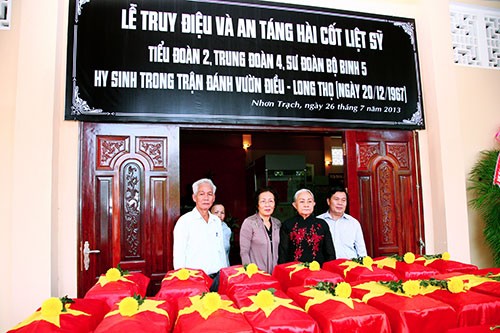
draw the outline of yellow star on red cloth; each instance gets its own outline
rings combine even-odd
[[[297,264],[293,264],[285,267],[288,269],[292,269],[293,267],[293,269],[289,274],[290,279],[294,273],[302,270],[306,268],[303,263],[299,263]]]
[[[310,307],[317,304],[321,304],[328,300],[332,300],[342,302],[348,306],[352,309],[354,309],[354,304],[352,299],[343,297],[335,296],[331,294],[317,289],[312,288],[300,294],[301,295],[310,298],[307,302],[305,306],[306,313],[308,312]]]
[[[395,269],[396,267],[397,260],[394,258],[389,257],[385,257],[385,258],[378,260],[373,261],[375,262],[373,263],[377,265],[378,268],[390,267],[389,268]]]
[[[228,281],[229,280],[234,277],[236,277],[243,274],[247,275],[250,279],[254,274],[259,274],[262,272],[258,271],[255,272],[251,271],[247,271],[243,265],[242,267],[234,268],[236,269],[236,273],[233,274],[228,277]]]
[[[200,271],[187,269],[180,269],[175,272],[168,274],[163,280],[163,281],[168,280],[172,280],[176,278],[180,280],[186,280],[191,277],[203,277]]]
[[[377,282],[373,281],[363,283],[356,286],[353,288],[365,290],[370,291],[362,297],[362,301],[366,303],[372,298],[382,296],[386,294],[393,294],[405,297],[411,297],[411,296],[401,293],[392,291],[392,290],[387,287],[382,285]]]
[[[89,316],[91,315],[82,311],[76,310],[71,309],[71,304],[66,304],[66,311],[59,314],[47,316],[42,314],[41,309],[32,314],[32,315],[11,330],[16,330],[22,327],[27,326],[34,322],[39,321],[45,321],[51,323],[59,328],[60,328],[60,316]]]
[[[161,308],[158,308],[158,306],[165,303],[167,301],[159,301],[146,299],[139,307],[137,313],[148,311],[152,312],[169,317],[169,315],[167,311]],[[109,317],[120,313],[119,309],[107,313],[105,317]]]
[[[370,266],[366,266],[353,261],[348,260],[344,262],[338,265],[341,266],[347,266],[347,268],[343,271],[344,277],[346,276],[347,272],[348,272],[354,268],[359,267],[364,267],[370,270],[371,271],[373,271],[373,269],[371,265]]]
[[[269,317],[274,310],[281,306],[291,309],[295,309],[302,312],[305,311],[301,308],[292,304],[293,300],[292,299],[282,298],[274,296],[274,302],[269,306],[259,306],[257,301],[258,295],[250,296],[249,295],[249,299],[254,303],[247,307],[241,308],[241,312],[252,312],[256,311],[260,309],[265,313],[266,317]]]
[[[99,278],[98,283],[102,287],[106,285],[106,284],[110,282],[105,275],[101,275]],[[125,276],[121,276],[117,281],[121,281],[135,284],[135,282],[127,279],[127,276],[131,276],[129,275],[123,275]],[[115,282],[113,281],[112,281],[111,282]]]
[[[239,309],[235,308],[233,302],[229,300],[225,300],[221,299],[220,302],[220,306],[217,308],[208,308],[204,306],[204,303],[200,295],[189,297],[190,301],[191,301],[192,305],[183,309],[179,311],[178,316],[190,314],[196,312],[200,314],[205,320],[211,315],[215,312],[219,310],[223,310],[234,313],[240,313]]]

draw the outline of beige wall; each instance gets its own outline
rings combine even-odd
[[[0,249],[3,271],[0,289],[0,331],[5,331],[32,313],[48,296],[76,296],[78,180],[78,123],[63,120],[64,108],[65,64],[68,0],[52,1],[13,1],[12,30],[0,31],[0,74],[0,148],[3,157],[0,166],[3,189],[0,193]],[[450,44],[448,6],[446,1],[424,0],[380,0],[294,1],[295,3],[329,7],[335,4],[334,8],[416,18],[416,23],[427,129],[419,132],[422,168],[426,240],[428,254],[449,250],[453,259],[470,262],[486,267],[492,264],[481,234],[481,225],[474,213],[467,208],[466,177],[480,150],[496,147],[492,137],[500,126],[500,70],[461,67],[453,65]],[[500,11],[500,4],[490,1],[466,1],[481,6],[493,6]]]

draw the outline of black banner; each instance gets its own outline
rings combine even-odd
[[[424,128],[424,123],[414,20],[405,18],[381,16],[311,7],[262,2],[154,0],[74,0],[70,7],[65,120],[123,122],[150,122],[244,124],[418,129]]]

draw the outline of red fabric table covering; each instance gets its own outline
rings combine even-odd
[[[106,276],[103,274],[98,282],[88,290],[84,297],[87,299],[98,299],[106,301],[109,307],[111,308],[123,298],[137,294],[143,297],[146,295],[147,286],[150,279],[141,273],[133,273],[122,276],[119,281],[108,282],[103,285],[100,281]]]
[[[479,268],[475,265],[463,263],[457,261],[440,259],[431,259],[427,260],[422,256],[416,256],[415,263],[423,265],[426,267],[437,269],[441,273],[446,273],[457,272],[475,274]]]
[[[482,268],[484,269],[479,269],[472,274],[479,275],[487,275],[488,273],[499,276],[498,275],[500,274],[500,268]]]
[[[234,300],[233,294],[241,294],[248,295],[260,290],[272,288],[277,289],[282,288],[277,280],[267,272],[260,270],[253,274],[247,274],[243,265],[235,265],[233,266],[227,267],[220,270],[219,285],[218,293],[223,294],[227,294],[230,298]]]
[[[463,280],[465,285],[465,289],[480,293],[489,295],[500,298],[500,281],[497,281],[484,276],[473,274],[449,273],[444,274],[436,275],[436,279],[447,279],[454,276],[459,278]],[[500,276],[500,273],[496,274],[492,274],[491,277],[495,277]]]
[[[324,269],[338,274],[342,277],[348,282],[382,281],[394,281],[398,280],[397,276],[392,272],[379,268],[374,265],[370,268],[369,268],[346,259],[337,259],[327,262],[325,262],[322,267]]]
[[[273,275],[280,283],[282,290],[286,292],[288,288],[296,286],[313,285],[320,281],[336,283],[344,281],[343,277],[336,273],[321,269],[318,271],[313,271],[299,262],[289,262],[291,263],[278,264],[273,271]]]
[[[105,317],[95,330],[94,333],[133,333],[140,332],[145,333],[170,332],[172,324],[175,319],[173,315],[172,306],[167,300],[156,300],[148,297],[140,307],[141,311],[131,316],[122,316],[118,310],[118,305],[115,305],[114,307]]]
[[[458,317],[458,327],[490,324],[496,324],[500,318],[500,298],[471,291],[456,293],[452,293],[446,290],[436,290],[425,295],[426,297],[430,297],[450,305],[456,310]]]
[[[90,299],[73,299],[74,303],[67,305],[67,312],[62,313],[58,316],[59,326],[49,320],[41,316],[40,308],[27,319],[6,333],[49,333],[53,332],[64,333],[92,333],[108,311],[109,307],[105,301]]]
[[[414,263],[410,264],[404,262],[398,261],[393,258],[383,257],[379,257],[374,259],[374,263],[377,267],[394,273],[398,278],[404,281],[411,280],[428,279],[440,273],[437,269]]]
[[[187,276],[180,276],[181,269],[180,269],[167,272],[161,283],[160,289],[155,297],[158,299],[163,299],[171,301],[172,303],[176,305],[178,297],[198,295],[204,292],[208,292],[212,281],[212,279],[201,270],[197,269],[187,269],[188,275],[188,279],[182,280]]]
[[[498,327],[494,328],[497,325],[488,325],[472,326],[455,328],[448,330],[447,333],[488,333],[495,332],[495,328],[498,331],[496,331],[497,333],[500,329],[500,319],[499,322]]]
[[[261,308],[254,302],[257,292],[253,295],[247,295],[235,294],[235,303],[240,309],[247,320],[253,328],[255,332],[267,333],[268,332],[278,332],[283,333],[287,332],[308,333],[320,333],[319,327],[315,320],[310,316],[295,302],[290,298],[282,290],[276,290],[274,294],[275,300],[273,306],[265,308]]]
[[[364,303],[355,300],[352,302],[353,308],[341,301],[340,302],[338,297],[330,296],[325,299],[325,297],[314,295],[303,295],[312,289],[302,286],[292,287],[287,290],[287,294],[303,308],[305,308],[309,315],[315,319],[323,333],[348,333],[352,332],[363,333],[370,333],[374,332],[381,333],[390,333],[390,325],[387,315],[382,311]]]
[[[174,327],[173,333],[201,333],[219,333],[223,332],[232,333],[254,333],[252,328],[241,312],[231,300],[225,295],[221,295],[221,299],[228,303],[225,307],[214,312],[205,318],[201,314],[196,306],[196,301],[199,296],[183,297],[179,298],[177,305],[179,312]]]
[[[375,307],[385,312],[389,318],[392,333],[412,333],[416,332],[429,333],[445,332],[449,329],[457,326],[457,314],[453,307],[448,304],[427,296],[419,295],[410,297],[394,293],[387,288],[387,292],[382,294],[370,292],[362,288],[371,288],[378,284],[375,282],[366,282],[352,287],[352,297],[362,299],[365,297],[367,304]]]

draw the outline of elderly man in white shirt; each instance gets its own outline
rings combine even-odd
[[[329,209],[326,213],[319,215],[318,218],[324,219],[329,226],[331,232],[337,258],[342,258],[349,259],[367,256],[367,252],[364,240],[362,229],[360,223],[353,217],[345,213],[347,205],[347,193],[344,187],[335,187],[328,192],[327,202]]]
[[[218,287],[218,274],[220,269],[228,266],[227,258],[225,252],[223,237],[222,222],[218,217],[210,212],[210,208],[214,202],[216,187],[210,179],[203,178],[197,181],[192,185],[193,192],[192,197],[196,205],[193,210],[181,216],[178,220],[174,228],[173,261],[174,269],[184,268],[201,269],[208,275],[214,279],[214,283],[210,289],[216,291]]]

